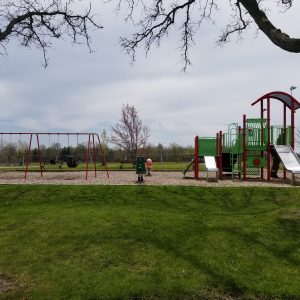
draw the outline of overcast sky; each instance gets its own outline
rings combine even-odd
[[[233,42],[223,47],[218,47],[215,43],[226,18],[221,12],[216,17],[216,25],[204,25],[195,38],[196,44],[191,51],[191,59],[193,64],[186,73],[181,72],[182,65],[178,64],[179,56],[176,32],[172,33],[168,39],[163,41],[161,48],[152,50],[146,59],[143,49],[138,52],[136,64],[131,66],[129,57],[123,53],[118,43],[119,36],[129,35],[133,27],[124,23],[124,13],[116,16],[111,5],[101,6],[94,1],[93,5],[99,21],[105,29],[93,33],[93,48],[95,52],[90,54],[85,46],[73,46],[66,41],[54,41],[53,49],[49,50],[50,64],[45,70],[41,65],[42,55],[38,50],[21,48],[12,39],[7,47],[8,57],[0,57],[0,121],[1,131],[67,131],[71,132],[84,131],[100,132],[104,129],[109,133],[110,127],[118,121],[122,104],[127,103],[135,105],[141,117],[151,130],[150,143],[192,145],[194,135],[213,136],[220,130],[226,131],[227,126],[233,122],[241,123],[243,112],[250,117],[259,117],[259,107],[252,108],[250,104],[265,93],[277,90],[288,92],[291,85],[299,87],[294,92],[295,99],[300,99],[300,54],[288,53],[276,47],[261,33],[256,37],[255,26],[245,34],[242,42]],[[300,37],[298,21],[300,16],[300,3],[295,1],[292,10],[285,14],[272,14],[272,22],[294,37]],[[282,124],[281,106],[273,100],[272,124]],[[300,128],[300,117],[296,115],[296,126]]]

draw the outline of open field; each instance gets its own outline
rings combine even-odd
[[[5,299],[216,299],[300,299],[300,190],[296,188],[225,188],[134,186],[85,186],[1,185],[0,190],[0,288],[0,298]]]

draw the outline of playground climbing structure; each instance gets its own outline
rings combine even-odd
[[[292,96],[284,92],[275,91],[264,95],[252,103],[252,106],[260,104],[260,117],[256,118],[248,118],[244,114],[241,127],[238,123],[233,123],[228,126],[227,132],[219,131],[215,136],[209,137],[195,137],[195,149],[194,160],[188,165],[194,167],[194,178],[199,179],[199,163],[203,161],[204,156],[213,156],[216,160],[219,173],[219,178],[222,179],[226,174],[246,180],[250,177],[265,179],[265,171],[268,181],[272,176],[276,178],[280,159],[285,167],[285,162],[276,150],[277,145],[287,146],[293,151],[295,144],[295,111],[300,108],[300,103]],[[283,120],[283,124],[279,125],[271,125],[270,115],[271,109],[271,99],[282,102]],[[287,124],[287,111],[290,110],[290,125]],[[298,166],[295,158],[292,163],[296,169]],[[286,169],[284,169],[284,178],[286,178]],[[289,165],[290,170],[294,167]]]

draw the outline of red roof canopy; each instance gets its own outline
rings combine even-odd
[[[287,93],[278,91],[273,91],[275,92],[271,92],[264,95],[255,101],[251,104],[253,106],[259,102],[264,100],[265,99],[269,98],[276,99],[287,105],[287,106],[290,110],[292,107],[292,102],[294,102],[294,108],[295,110],[300,108],[300,104],[294,97]]]

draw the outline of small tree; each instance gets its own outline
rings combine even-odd
[[[139,118],[138,113],[135,107],[128,104],[123,104],[121,111],[121,117],[119,121],[116,125],[111,127],[113,133],[109,140],[113,144],[129,153],[133,162],[137,154],[138,150],[146,146],[147,143],[150,136],[150,130],[148,126],[144,125],[141,119]]]

